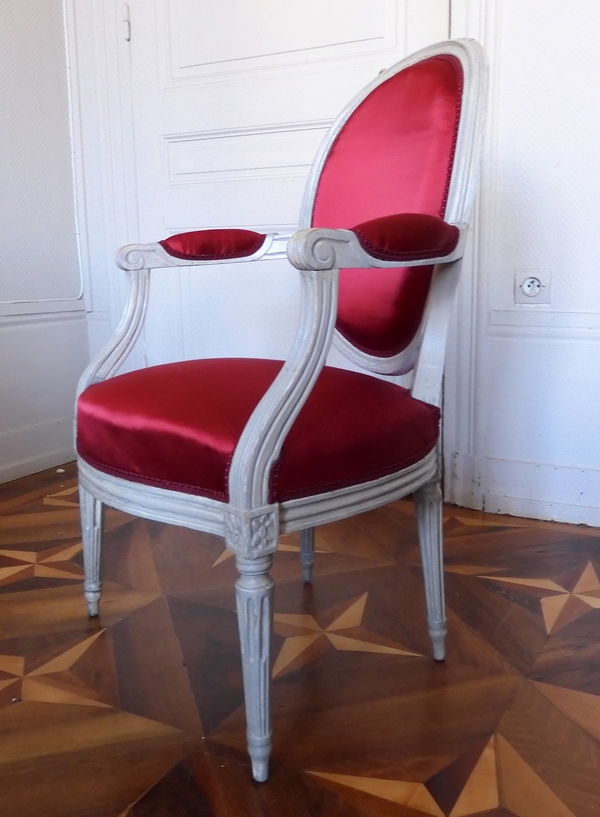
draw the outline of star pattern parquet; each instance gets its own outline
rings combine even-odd
[[[99,620],[87,618],[81,590],[82,564],[75,470],[69,466],[0,487],[0,815],[11,817],[225,817],[509,817],[592,817],[600,812],[600,531],[482,514],[448,507],[445,516],[447,598],[449,617],[448,658],[442,665],[432,661],[424,619],[424,601],[413,508],[408,500],[318,530],[315,578],[312,586],[302,585],[297,536],[283,536],[274,567],[273,697],[274,745],[271,777],[265,785],[252,783],[245,751],[245,726],[234,594],[235,568],[220,539],[107,511],[105,544],[105,590]]]

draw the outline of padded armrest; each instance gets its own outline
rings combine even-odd
[[[169,255],[181,259],[206,261],[215,260],[223,260],[250,256],[259,251],[267,238],[266,234],[242,229],[209,229],[178,234],[158,242]]]
[[[385,261],[407,261],[426,260],[447,256],[456,249],[461,231],[454,225],[449,224],[437,217],[423,214],[405,213],[386,216],[368,221],[355,226],[352,231],[357,237],[362,248],[373,257]]]
[[[119,248],[116,257],[116,264],[122,269],[128,271],[159,268],[197,266],[205,264],[224,264],[265,259],[281,259],[286,257],[287,244],[291,233],[259,233],[251,230],[230,228],[191,231],[175,235],[156,243],[146,244],[132,244]]]
[[[300,270],[313,270],[361,268],[380,268],[400,266],[426,266],[431,264],[450,263],[462,257],[467,234],[467,224],[450,224],[437,217],[424,214],[405,213],[386,216],[362,223],[351,229],[310,228],[297,231],[289,241],[287,251],[290,262]]]

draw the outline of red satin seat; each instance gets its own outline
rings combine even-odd
[[[189,361],[152,367],[115,377],[86,389],[78,404],[78,447],[80,455],[95,468],[121,478],[228,502],[228,470],[237,442],[251,414],[281,368],[280,361],[243,359]],[[288,435],[270,478],[270,502],[278,502],[325,492],[379,478],[412,465],[432,450],[438,440],[439,408],[412,398],[407,389],[359,373],[325,367]]]

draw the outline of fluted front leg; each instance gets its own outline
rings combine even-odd
[[[272,592],[273,582],[268,572],[272,563],[272,555],[266,555],[255,559],[248,559],[236,556],[236,562],[240,576],[236,584],[236,597],[241,646],[246,713],[248,749],[252,764],[253,778],[258,781],[265,781],[268,776],[268,767],[271,748],[270,699],[270,645],[272,626]]]
[[[84,594],[90,616],[97,616],[102,587],[100,572],[101,549],[104,509],[102,503],[93,496],[81,485],[79,490],[82,532],[83,553],[85,577],[84,582]]]
[[[441,661],[445,656],[445,639],[447,631],[447,621],[445,611],[443,565],[442,512],[442,495],[439,480],[423,486],[414,493],[414,499],[417,511],[418,528],[424,576],[429,633],[433,644],[434,659]]]
[[[314,541],[315,531],[313,527],[300,531],[300,556],[303,573],[303,578],[305,583],[310,583],[312,580],[312,576],[314,561]]]

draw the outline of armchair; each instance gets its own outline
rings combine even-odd
[[[439,426],[445,342],[475,188],[484,116],[487,73],[483,51],[474,41],[459,39],[428,47],[384,72],[352,101],[333,125],[315,160],[307,185],[297,233],[287,236],[235,229],[207,230],[177,235],[150,245],[129,245],[118,252],[117,263],[130,277],[130,299],[115,337],[84,373],[79,385],[77,433],[85,571],[85,596],[91,617],[98,614],[101,591],[100,553],[104,504],[141,516],[221,535],[235,555],[239,577],[236,588],[246,707],[248,748],[256,781],[267,779],[271,737],[269,702],[272,580],[269,571],[280,533],[301,531],[301,562],[305,581],[311,581],[315,526],[366,511],[412,493],[416,504],[425,583],[428,623],[435,659],[443,660],[446,625],[443,591]],[[139,335],[146,310],[150,273],[153,268],[195,266],[284,257],[302,273],[301,314],[297,335],[287,360],[215,359],[176,362],[115,375]],[[324,365],[332,342],[365,374]],[[375,375],[413,373],[410,390]]]

